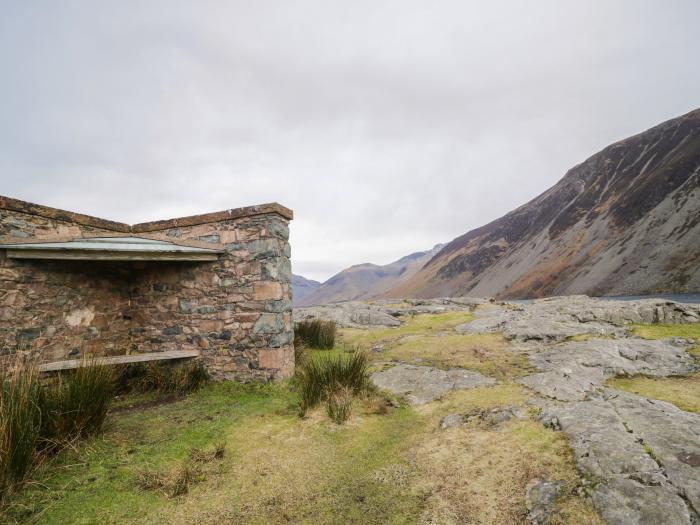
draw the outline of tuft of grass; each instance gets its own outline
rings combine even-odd
[[[170,497],[177,497],[188,493],[191,485],[205,480],[206,476],[202,466],[215,460],[222,460],[224,457],[226,445],[221,441],[209,452],[197,446],[190,449],[186,459],[164,472],[148,466],[136,470],[135,480],[136,486],[145,490],[162,492]]]
[[[328,399],[329,396],[346,387],[354,395],[367,390],[369,386],[368,357],[366,353],[361,351],[351,353],[318,353],[307,357],[297,369],[297,380],[300,388],[301,400],[300,406],[302,415],[309,409]]]
[[[335,344],[337,326],[335,321],[330,321],[314,319],[295,323],[295,340],[310,348],[319,349],[332,349]]]
[[[226,446],[225,442],[217,442],[212,450],[208,451],[198,447],[191,448],[188,456],[190,461],[196,463],[206,463],[215,460],[220,460],[224,458],[225,454]]]
[[[108,366],[99,365],[87,360],[78,368],[52,378],[41,390],[39,404],[42,416],[41,421],[40,446],[44,449],[53,450],[72,440],[97,434],[101,430],[114,395],[114,389],[112,371]]]
[[[55,452],[73,440],[96,434],[101,430],[113,396],[113,388],[111,370],[87,360],[77,369],[51,379],[44,385],[33,364],[20,365],[11,372],[5,371],[0,372],[0,501],[16,485],[22,481],[40,457],[40,453]]]
[[[156,392],[163,394],[185,395],[197,390],[209,380],[209,375],[202,361],[196,360],[179,364],[145,363],[136,363],[123,366],[118,371],[115,378],[116,392],[120,394],[127,393],[139,393]]]
[[[17,483],[21,482],[32,467],[35,457],[36,444],[39,437],[41,426],[41,415],[39,409],[40,384],[38,375],[33,366],[17,367],[14,371],[0,370],[0,503]]]
[[[351,413],[353,398],[353,393],[351,389],[347,387],[342,386],[338,387],[332,388],[327,398],[326,404],[327,416],[337,424],[341,424],[348,420]]]

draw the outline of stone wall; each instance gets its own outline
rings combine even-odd
[[[45,362],[85,355],[119,355],[124,353],[198,349],[209,369],[216,377],[243,381],[275,379],[290,376],[294,366],[291,290],[291,272],[288,222],[292,212],[276,204],[237,209],[211,214],[129,226],[0,197],[0,243],[28,242],[34,240],[67,240],[78,237],[131,235],[224,250],[216,262],[118,262],[30,261],[7,258],[0,248],[0,354],[11,356],[33,354]]]

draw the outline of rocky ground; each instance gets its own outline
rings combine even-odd
[[[680,337],[649,341],[630,334],[629,323],[694,325],[700,322],[700,307],[661,300],[618,301],[598,300],[580,295],[540,300],[523,305],[465,298],[365,303],[344,303],[296,310],[295,319],[319,317],[333,319],[346,328],[380,328],[401,326],[402,321],[415,314],[472,311],[474,318],[451,329],[454,334],[502,334],[507,341],[507,351],[529,362],[529,371],[514,379],[534,394],[527,402],[544,426],[563,432],[572,448],[583,489],[604,521],[611,524],[700,524],[700,415],[679,409],[671,403],[609,388],[605,382],[617,376],[679,377],[692,375],[699,368],[689,352],[695,341]],[[378,387],[404,396],[412,404],[420,405],[440,398],[446,392],[495,384],[497,379],[466,368],[442,369],[418,363],[393,363],[372,375]],[[557,481],[535,480],[527,486],[528,518],[531,523],[544,523],[559,491]],[[442,420],[441,429],[464,425],[476,418],[497,425],[514,418],[524,417],[519,407],[508,407],[484,413],[453,413]]]

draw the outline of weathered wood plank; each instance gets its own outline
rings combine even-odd
[[[94,363],[104,365],[115,365],[154,361],[181,359],[199,357],[201,352],[194,350],[182,350],[180,351],[169,351],[127,355],[101,357],[95,358]],[[72,360],[66,360],[41,364],[38,369],[42,372],[48,372],[73,369],[80,367],[84,363],[84,359],[76,359]]]

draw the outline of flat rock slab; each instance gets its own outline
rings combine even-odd
[[[541,416],[544,423],[559,428],[568,436],[579,469],[589,474],[598,482],[592,492],[593,502],[607,523],[617,525],[668,523],[688,525],[698,523],[700,504],[700,416],[680,410],[672,404],[648,399],[635,395],[606,389],[599,398],[580,402],[554,403],[545,406]]]
[[[457,326],[455,330],[459,332],[489,332],[502,331],[506,338],[517,341],[531,341],[560,342],[574,336],[586,334],[597,336],[607,336],[622,337],[625,333],[624,326],[628,323],[700,323],[700,306],[657,299],[649,299],[633,301],[617,301],[597,299],[584,296],[568,296],[544,299],[525,304],[509,304],[476,311],[476,320]]]
[[[431,367],[400,364],[389,369],[373,374],[371,378],[373,382],[377,387],[399,395],[404,395],[411,404],[418,405],[427,403],[438,399],[451,390],[456,390],[473,388],[496,384],[495,379],[484,376],[480,373],[458,368],[454,368],[446,371]]]
[[[531,363],[541,371],[523,378],[519,381],[544,396],[563,401],[581,401],[602,388],[605,379],[621,375],[625,376],[644,375],[656,377],[681,376],[690,374],[697,368],[692,357],[686,352],[687,346],[674,340],[647,340],[629,338],[620,340],[602,339],[595,339],[579,342],[568,342],[533,350],[529,355]]]

